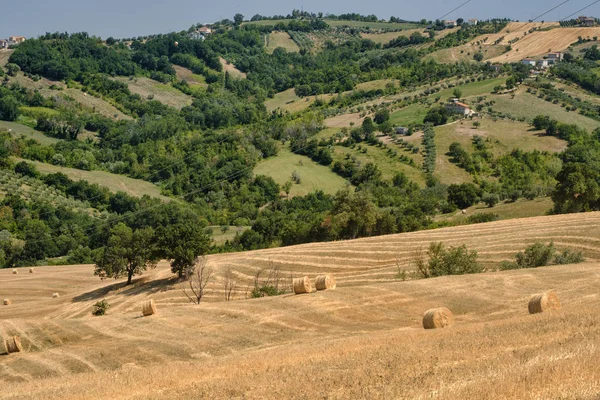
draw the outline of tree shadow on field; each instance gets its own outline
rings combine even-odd
[[[72,301],[75,302],[82,302],[94,300],[106,297],[108,295],[119,295],[132,296],[142,294],[154,294],[172,289],[178,281],[178,277],[172,277],[150,281],[146,278],[142,277],[132,281],[132,284],[126,286],[126,282],[122,282],[116,283],[90,291],[74,297]]]

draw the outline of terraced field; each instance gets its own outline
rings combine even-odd
[[[275,49],[279,47],[283,48],[289,52],[299,52],[300,49],[296,43],[292,40],[287,32],[272,32],[265,36],[265,43],[268,54],[272,54]]]
[[[217,397],[272,398],[430,398],[453,399],[458,398],[531,399],[557,397],[568,399],[593,399],[600,392],[599,329],[596,316],[599,309],[600,213],[592,213],[511,221],[334,243],[324,243],[209,257],[218,279],[209,288],[209,301],[198,306],[187,303],[181,291],[184,285],[173,280],[165,263],[126,288],[121,282],[103,282],[92,276],[92,266],[38,267],[32,275],[22,268],[17,276],[9,270],[0,270],[0,297],[13,299],[12,306],[0,306],[0,337],[21,336],[24,352],[0,357],[2,398],[43,399],[108,398],[210,398]],[[489,268],[535,240],[554,240],[557,246],[583,250],[588,260],[585,264],[410,281],[397,280],[397,263],[403,269],[412,252],[434,240],[477,249]],[[298,296],[289,295],[245,301],[243,293],[256,270],[274,265],[293,276],[331,272],[338,278],[338,290]],[[552,288],[561,297],[562,311],[532,316],[527,314],[527,302],[531,295]],[[448,306],[457,318],[453,327],[429,332],[421,329],[422,312],[435,306]],[[234,302],[223,302],[223,273],[232,267],[240,289]],[[138,302],[151,297],[157,301],[159,315],[141,319]],[[111,305],[106,317],[91,317],[91,304],[105,298]],[[62,295],[53,300],[53,291]]]

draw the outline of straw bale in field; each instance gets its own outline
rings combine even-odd
[[[149,299],[151,300],[146,300],[142,302],[142,312],[143,316],[149,316],[153,315],[157,313],[157,310],[155,302],[153,299]]]
[[[532,314],[541,313],[548,310],[557,310],[561,308],[560,300],[554,291],[551,290],[544,293],[534,295],[530,300],[528,305],[529,313]]]
[[[322,275],[317,277],[315,283],[316,289],[320,291],[323,290],[332,290],[336,288],[336,283],[335,279],[332,275],[328,274],[329,275]]]
[[[453,314],[449,309],[444,307],[439,308],[431,309],[427,311],[424,315],[423,320],[423,327],[426,329],[431,329],[444,328],[449,326],[453,324],[454,320]]]
[[[305,277],[301,278],[297,278],[293,279],[293,285],[294,293],[297,294],[310,293],[312,290],[312,283],[309,278],[305,276]]]

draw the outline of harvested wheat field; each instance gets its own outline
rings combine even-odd
[[[175,281],[164,263],[129,286],[93,277],[93,266],[38,267],[35,274],[12,274],[10,270],[0,270],[0,297],[13,299],[12,307],[0,307],[0,342],[16,335],[21,339],[22,352],[0,356],[0,398],[34,399],[155,398],[185,399],[194,398],[385,398],[596,399],[600,393],[600,326],[597,319],[600,308],[600,213],[515,220],[334,243],[324,243],[208,257],[218,279],[209,286],[211,297],[199,306],[184,302],[180,284]],[[396,265],[407,266],[411,251],[435,241],[477,249],[485,265],[490,269],[534,241],[554,241],[557,247],[584,251],[586,262],[581,264],[430,279],[402,281],[395,277]],[[242,294],[258,269],[280,267],[283,280],[332,273],[337,281],[337,290],[246,300]],[[560,298],[561,308],[530,316],[528,304],[532,296],[552,289]],[[443,329],[423,330],[424,312],[446,306],[453,313],[454,323]],[[228,269],[237,278],[240,291],[233,302],[222,301],[223,276]],[[153,298],[160,312],[150,318],[141,317],[140,302]],[[104,317],[91,317],[91,304],[104,299],[112,305]]]
[[[546,31],[542,31],[534,32],[523,37],[518,41],[512,45],[512,50],[489,61],[494,62],[517,62],[526,57],[533,57],[545,55],[550,52],[564,51],[572,44],[577,41],[580,36],[584,38],[591,38],[595,36],[600,36],[600,27],[592,27],[588,28],[557,28]]]

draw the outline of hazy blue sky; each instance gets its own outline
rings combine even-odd
[[[375,14],[381,18],[388,18],[392,15],[406,19],[415,20],[423,18],[437,19],[466,0],[377,0],[373,1],[355,0],[300,0],[291,2],[276,0],[182,0],[170,2],[158,0],[17,0],[3,5],[0,11],[0,38],[16,35],[31,37],[48,32],[62,31],[75,32],[85,31],[105,38],[109,36],[126,37],[183,30],[198,22],[211,22],[231,17],[238,11],[248,18],[257,13],[262,15],[287,14],[295,8],[317,12],[334,13],[358,12],[364,14]],[[447,18],[470,17],[484,18],[495,17],[507,17],[526,22],[565,0],[473,0]],[[590,4],[594,0],[569,0],[566,4],[544,17],[545,20],[558,20]],[[585,14],[600,16],[600,2],[586,10]]]

